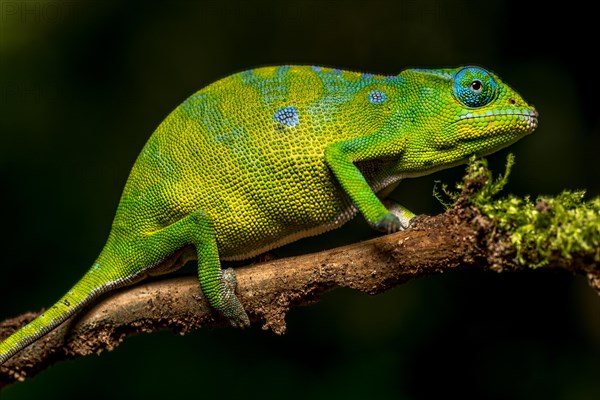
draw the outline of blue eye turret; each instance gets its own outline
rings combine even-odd
[[[466,106],[472,108],[482,107],[488,104],[496,97],[497,89],[497,85],[491,74],[482,68],[474,67],[465,67],[457,72],[454,78],[454,94],[459,101]]]

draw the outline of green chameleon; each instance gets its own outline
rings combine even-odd
[[[406,228],[414,214],[398,204],[386,209],[382,201],[403,178],[420,176],[465,162],[472,155],[485,155],[501,149],[535,130],[538,112],[491,72],[472,66],[453,69],[408,69],[393,77],[311,66],[274,66],[244,71],[217,81],[189,97],[160,124],[137,158],[125,187],[105,246],[87,273],[56,304],[0,344],[0,364],[53,329],[102,294],[153,275],[171,272],[179,259],[196,249],[200,287],[211,305],[237,327],[249,326],[249,318],[234,292],[236,285],[233,269],[221,269],[219,260],[242,260],[293,241],[340,227],[359,212],[374,229],[389,233]]]

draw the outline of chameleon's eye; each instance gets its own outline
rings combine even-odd
[[[454,93],[457,99],[463,104],[468,107],[473,108],[485,106],[495,98],[497,90],[497,85],[491,74],[483,69],[476,67],[465,67],[457,72],[454,78]]]

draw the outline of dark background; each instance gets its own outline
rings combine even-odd
[[[508,151],[515,153],[517,163],[506,191],[522,195],[556,194],[564,189],[588,189],[588,198],[600,195],[599,130],[596,66],[590,57],[597,52],[598,32],[591,10],[548,4],[544,9],[518,1],[294,1],[126,3],[119,1],[1,1],[0,8],[0,202],[3,223],[0,247],[0,319],[50,305],[85,272],[103,246],[128,171],[148,136],[171,110],[194,91],[226,75],[260,65],[290,63],[317,64],[393,75],[407,67],[440,67],[476,64],[491,68],[538,108],[541,123],[535,134],[488,158],[493,168],[501,173]],[[374,298],[347,290],[335,290],[314,306],[291,310],[288,319],[288,332],[281,338],[254,325],[250,330],[203,330],[180,337],[169,332],[133,337],[110,353],[58,364],[30,381],[12,386],[0,395],[1,399],[35,399],[54,394],[63,398],[152,398],[199,397],[375,398],[423,399],[444,396],[485,399],[600,399],[600,302],[583,279],[561,272],[538,271],[505,275],[470,271],[417,280]],[[435,214],[443,209],[431,195],[435,179],[452,184],[464,171],[463,167],[402,183],[393,196],[417,212]],[[298,253],[375,236],[359,217],[349,225],[318,240],[305,240],[277,254]],[[194,266],[187,266],[182,273],[195,274]]]

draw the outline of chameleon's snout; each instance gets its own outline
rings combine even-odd
[[[518,115],[518,118],[524,122],[526,128],[524,133],[529,134],[533,132],[537,128],[538,124],[538,119],[539,115],[535,107],[531,107],[530,109],[521,111]]]
[[[538,126],[538,119],[539,115],[537,109],[534,107],[532,107],[532,113],[533,113],[530,117],[530,122],[529,127],[530,125],[530,129],[529,133],[532,133]]]

